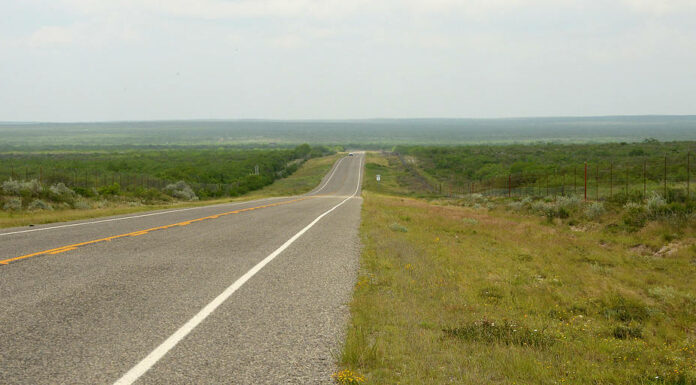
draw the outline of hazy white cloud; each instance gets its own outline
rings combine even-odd
[[[634,10],[650,14],[655,14],[659,15],[668,13],[685,12],[696,12],[696,1],[690,0],[622,0],[623,4]]]
[[[71,120],[181,118],[311,118],[397,116],[496,116],[637,113],[693,113],[696,58],[696,0],[381,0],[166,0],[24,0],[0,5],[0,120]]]
[[[69,28],[56,26],[45,26],[41,27],[29,36],[28,43],[31,47],[39,47],[61,45],[73,43],[75,39],[73,28]]]

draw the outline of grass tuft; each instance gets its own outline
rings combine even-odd
[[[443,331],[446,335],[470,342],[478,342],[490,344],[514,345],[538,348],[544,348],[554,343],[554,339],[550,336],[542,329],[532,329],[517,322],[505,320],[501,322],[490,321],[486,319],[472,322],[460,327],[443,329]]]

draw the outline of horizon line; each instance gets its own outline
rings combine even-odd
[[[38,124],[67,124],[132,123],[167,122],[308,122],[312,123],[317,122],[359,122],[382,121],[420,121],[433,120],[452,121],[456,120],[483,121],[505,120],[564,119],[586,119],[609,118],[657,118],[661,117],[670,118],[687,118],[692,117],[696,118],[696,114],[629,114],[625,115],[565,115],[531,116],[493,117],[480,117],[476,118],[472,117],[384,117],[362,118],[298,118],[294,119],[272,118],[192,118],[150,119],[95,120],[49,121],[22,121],[18,120],[6,121],[0,121],[2,125],[19,124],[33,125]]]

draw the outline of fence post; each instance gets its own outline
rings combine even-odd
[[[664,199],[667,199],[667,155],[665,155],[664,162]]]
[[[628,198],[629,192],[629,179],[630,173],[629,175],[630,170],[630,166],[626,168],[626,172],[625,187],[625,193]]]
[[[599,167],[597,163],[596,168],[596,176],[595,180],[596,194],[596,198],[597,202],[599,199],[598,190],[598,186],[599,172],[598,174]]]
[[[687,154],[687,192],[686,197],[687,195],[687,200],[690,200],[690,151],[688,151]]]
[[[613,196],[613,162],[610,162],[610,198],[614,197]]]
[[[577,191],[577,165],[575,165],[574,168],[574,180],[573,187],[574,185],[573,194],[576,195]]]
[[[647,161],[644,160],[643,175],[643,183],[644,187],[643,194],[643,199],[646,199],[647,195],[646,184],[646,175]]]
[[[509,174],[508,177],[508,197],[511,197],[511,174]]]
[[[584,200],[587,201],[587,162],[585,162],[584,165]]]
[[[39,181],[40,185],[42,183],[43,177],[42,166],[40,166]]]

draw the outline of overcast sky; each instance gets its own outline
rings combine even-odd
[[[72,121],[209,118],[254,118],[297,119],[400,117],[490,117],[631,114],[696,114],[696,0],[290,0],[0,0],[0,121]]]

